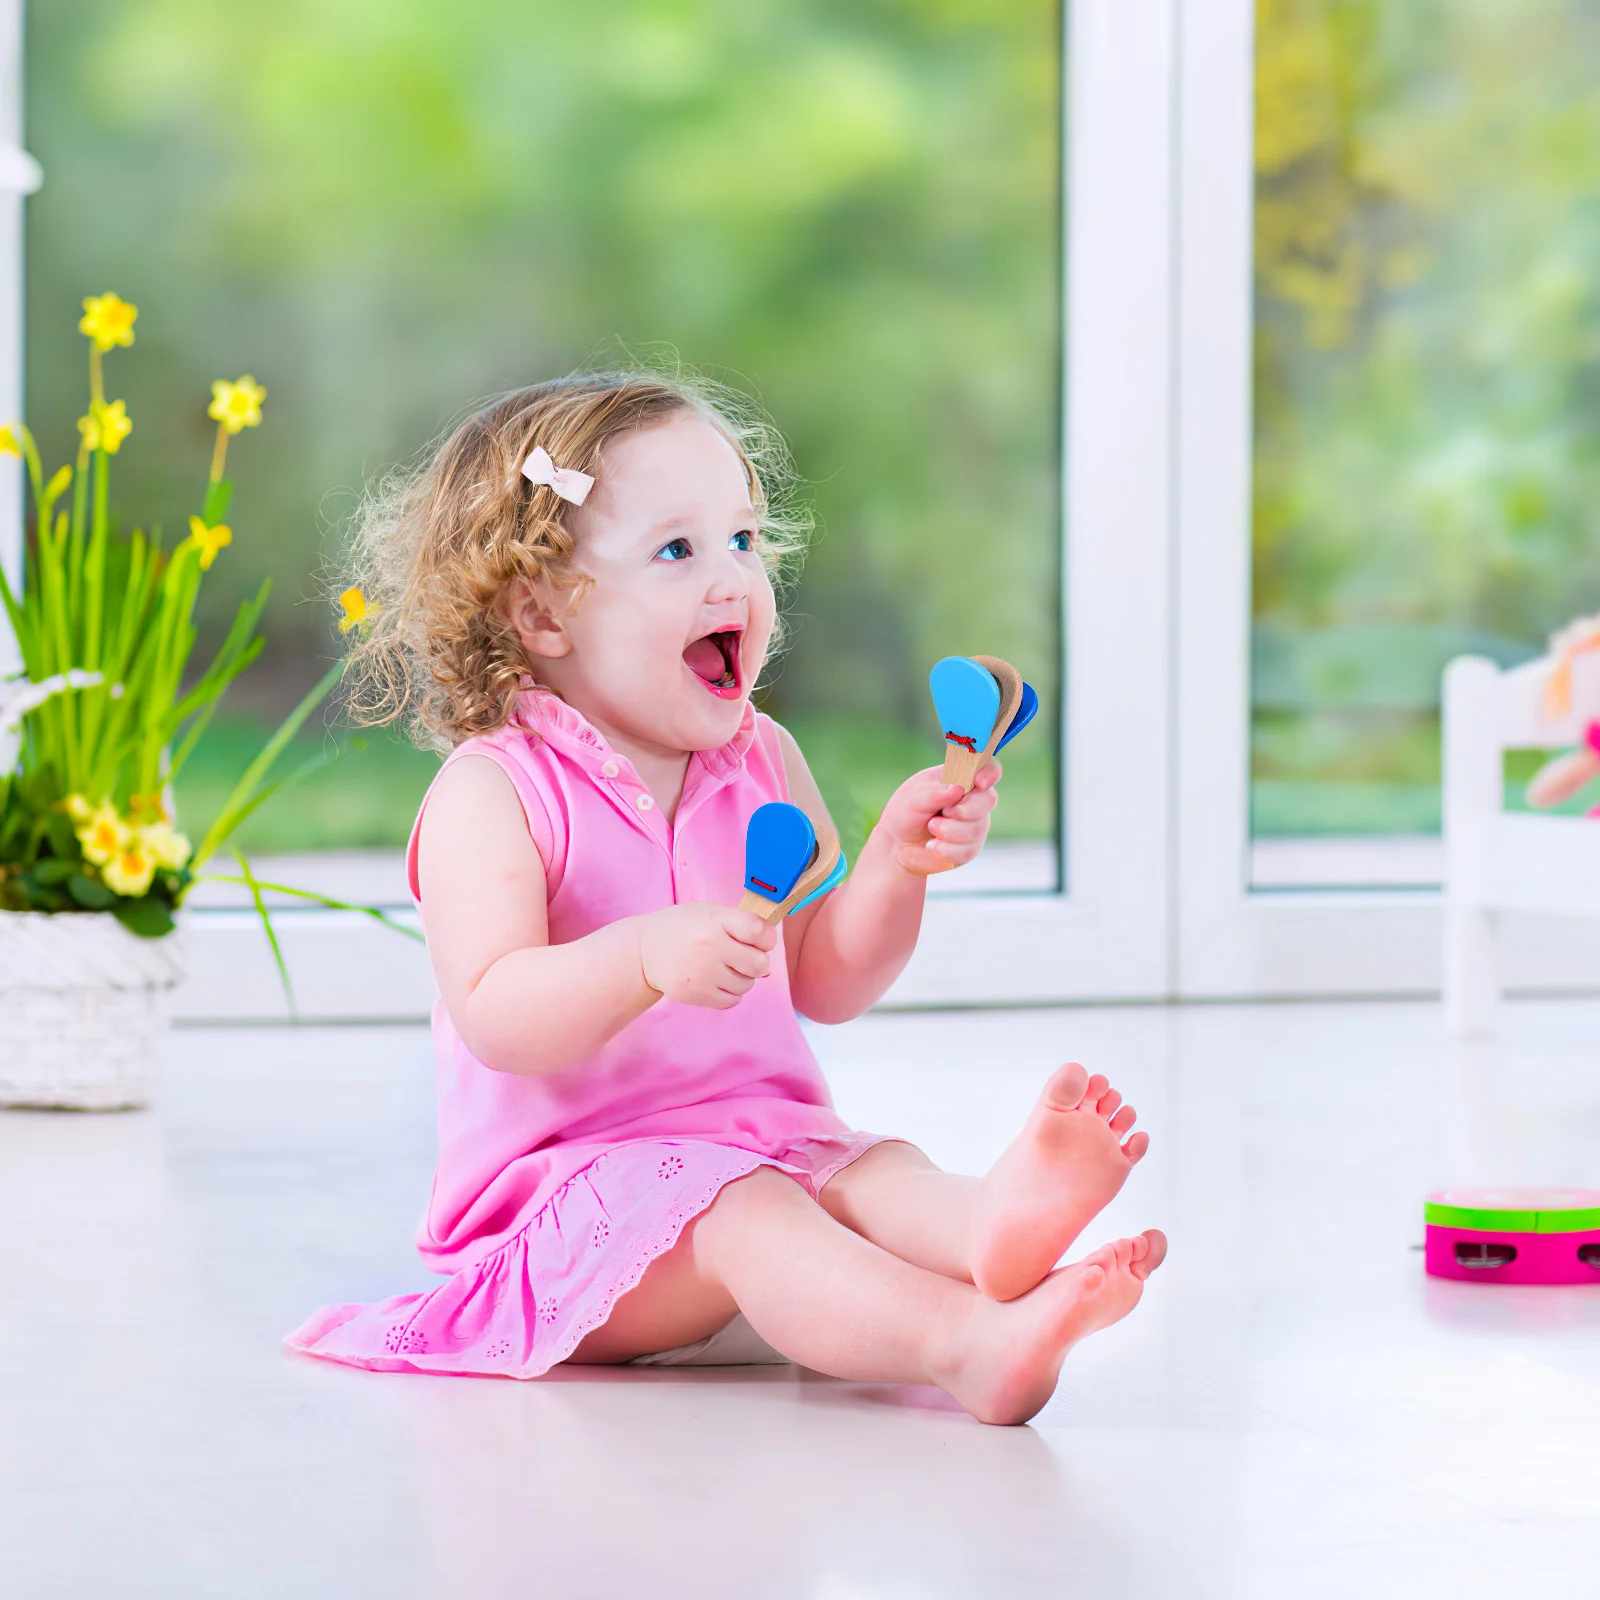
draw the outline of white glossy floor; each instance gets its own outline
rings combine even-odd
[[[380,1295],[425,1283],[408,1241],[429,1180],[429,1091],[426,1037],[413,1028],[180,1032],[158,1111],[103,1119],[0,1114],[0,1594],[20,1600],[257,1597],[771,1597],[848,1600],[1055,1595],[1257,1600],[1591,1596],[1600,1591],[1600,1288],[1521,1290],[1429,1282],[1420,1274],[1421,1196],[1432,1183],[1498,1179],[1600,1183],[1600,1005],[1514,1005],[1499,1045],[1465,1049],[1444,1041],[1434,1008],[1409,1004],[883,1016],[817,1035],[843,1111],[863,1126],[910,1135],[948,1166],[982,1168],[1017,1124],[1049,1066],[1069,1053],[1115,1075],[1154,1135],[1153,1151],[1095,1235],[1159,1223],[1173,1251],[1135,1316],[1077,1351],[1053,1402],[1030,1429],[984,1429],[929,1392],[849,1386],[790,1369],[570,1372],[533,1384],[367,1375],[282,1354],[277,1338],[320,1301]]]

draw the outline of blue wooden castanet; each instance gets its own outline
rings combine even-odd
[[[777,904],[786,898],[812,860],[817,844],[814,826],[804,812],[792,804],[773,802],[762,805],[751,815],[747,828],[745,890]]]
[[[833,869],[823,883],[793,906],[788,914],[791,915],[829,893],[843,881],[848,871],[848,860],[842,850]]]
[[[1000,689],[994,677],[986,668],[966,657],[950,657],[937,662],[930,674],[930,688],[945,740],[967,751],[969,755],[979,755],[986,749],[1000,711]]]
[[[1030,684],[1023,683],[1021,702],[1006,731],[997,743],[996,750],[1002,749],[1027,727],[1036,716],[1039,708],[1038,694]]]

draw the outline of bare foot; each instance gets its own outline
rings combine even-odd
[[[1034,1416],[1052,1397],[1067,1351],[1082,1338],[1125,1317],[1138,1302],[1146,1279],[1165,1257],[1168,1242],[1159,1230],[1107,1244],[1080,1261],[1051,1273],[1033,1291],[1006,1305],[972,1296],[954,1345],[954,1355],[935,1369],[936,1381],[979,1421],[994,1424],[1020,1424]]]
[[[974,1284],[991,1299],[1010,1300],[1036,1287],[1092,1219],[1117,1193],[1131,1168],[1146,1152],[1149,1136],[1141,1131],[1123,1139],[1135,1121],[1135,1113],[1101,1074],[1090,1077],[1082,1066],[1070,1062],[1053,1074],[1023,1130],[986,1175],[974,1218],[970,1265]]]

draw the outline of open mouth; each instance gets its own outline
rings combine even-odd
[[[723,698],[736,698],[741,692],[740,646],[742,641],[742,629],[724,629],[704,636],[692,642],[683,652],[684,663],[713,693]]]

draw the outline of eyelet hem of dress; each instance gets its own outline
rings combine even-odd
[[[327,1353],[286,1340],[288,1347],[308,1355],[376,1371],[408,1370],[423,1375],[452,1375],[536,1379],[567,1359],[586,1336],[607,1322],[618,1300],[638,1285],[650,1265],[676,1243],[685,1226],[710,1206],[722,1188],[765,1165],[783,1169],[776,1163],[750,1153],[748,1165],[722,1175],[687,1200],[680,1200],[650,1235],[628,1266],[618,1275],[593,1309],[561,1336],[548,1360],[537,1356],[540,1365],[501,1372],[427,1366],[404,1359],[412,1328],[427,1308],[431,1296],[424,1296],[408,1317],[390,1328],[392,1354],[387,1358],[368,1358]],[[474,1264],[474,1271],[485,1272],[496,1258],[521,1244],[560,1197],[588,1171],[587,1167],[563,1183],[526,1224],[501,1245]]]
[[[406,1356],[428,1357],[426,1335],[414,1335],[412,1329],[427,1309],[435,1291],[423,1296],[407,1317],[391,1325],[385,1338],[388,1356],[369,1356],[332,1352],[286,1338],[286,1347],[308,1356],[375,1372],[535,1380],[568,1359],[585,1337],[606,1323],[620,1298],[637,1286],[652,1263],[674,1246],[686,1225],[710,1206],[722,1188],[764,1166],[785,1172],[783,1160],[723,1146],[729,1154],[748,1158],[687,1198],[679,1198],[588,1313],[565,1330],[548,1358],[537,1355],[519,1368],[496,1371],[435,1357],[439,1364],[422,1364]],[[562,1183],[522,1227],[469,1269],[486,1275],[495,1259],[523,1244],[565,1193],[590,1172],[591,1163]],[[878,1143],[897,1142],[891,1137],[866,1135],[867,1142],[846,1151],[811,1177],[818,1191],[838,1173]]]

